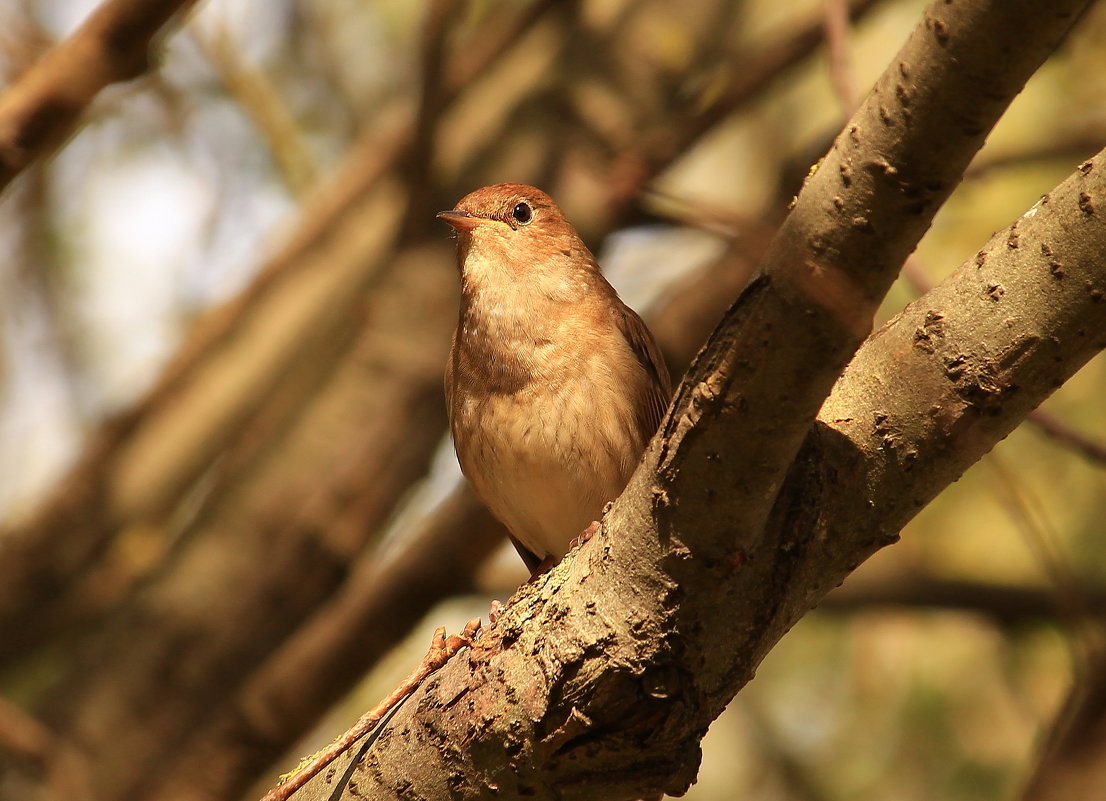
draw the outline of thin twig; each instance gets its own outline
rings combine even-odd
[[[1106,443],[1075,430],[1046,410],[1039,408],[1030,414],[1028,419],[1043,433],[1100,465],[1106,466]]]
[[[316,183],[319,171],[302,132],[293,115],[271,81],[260,71],[248,64],[241,56],[241,50],[225,24],[220,24],[211,34],[205,34],[194,25],[191,29],[192,38],[208,58],[217,71],[227,92],[247,115],[266,144],[279,174],[293,195],[302,196]]]
[[[354,743],[372,730],[389,711],[417,689],[426,677],[446,664],[448,660],[462,648],[471,645],[473,637],[480,626],[480,618],[475,618],[466,624],[460,635],[446,636],[444,626],[435,630],[429,650],[415,669],[378,705],[361,716],[354,725],[324,748],[310,757],[263,797],[260,801],[286,801],[291,795]]]
[[[1058,163],[1067,164],[1078,163],[1092,156],[1100,149],[1106,136],[1106,132],[1096,125],[1087,130],[1082,130],[1050,137],[1047,141],[1015,151],[992,153],[985,151],[976,159],[965,173],[964,181],[981,179],[993,172],[1014,168],[1038,167],[1043,164]]]
[[[1059,617],[1072,634],[1066,641],[1071,650],[1076,671],[1085,670],[1095,646],[1093,636],[1098,627],[1080,624],[1089,619],[1089,603],[1080,591],[1078,582],[1069,559],[1057,542],[1055,530],[1042,512],[1039,504],[1002,457],[992,451],[983,459],[998,479],[991,487],[999,497],[1001,505],[1022,535],[1023,539],[1045,573],[1056,596]]]

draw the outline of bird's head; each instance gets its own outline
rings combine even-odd
[[[504,183],[481,188],[462,198],[453,210],[440,212],[437,216],[456,230],[459,264],[464,282],[480,281],[487,277],[497,280],[510,279],[527,282],[537,279],[564,281],[583,271],[597,270],[594,259],[560,209],[546,193],[534,187],[521,184]]]

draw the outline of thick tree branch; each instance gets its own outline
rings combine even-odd
[[[654,545],[634,535],[651,530],[655,487],[640,483],[621,498],[607,518],[602,533],[540,587],[524,589],[493,634],[428,684],[424,697],[403,711],[354,775],[363,797],[383,797],[412,775],[399,769],[427,756],[427,736],[437,743],[480,743],[442,755],[415,786],[431,798],[446,790],[436,782],[449,775],[475,798],[496,784],[504,794],[537,792],[548,783],[583,797],[626,797],[658,788],[644,776],[674,792],[694,767],[694,753],[674,754],[728,699],[721,688],[711,693],[698,677],[713,674],[736,690],[779,636],[869,554],[894,540],[901,525],[1106,343],[1106,307],[1097,291],[1106,281],[1099,255],[1106,242],[1106,217],[1087,208],[1086,198],[1106,197],[1106,154],[1100,154],[953,276],[869,340],[843,375],[782,489],[763,539],[743,561],[712,562],[687,546],[666,560],[655,551],[696,509],[663,508]],[[651,558],[662,562],[645,589],[626,582],[621,565],[637,568]],[[492,764],[496,747],[520,756],[505,769]],[[703,671],[720,653],[730,659],[731,673]],[[693,584],[673,581],[697,566],[708,575]],[[937,348],[932,341],[934,307],[945,322]],[[711,630],[701,622],[707,606],[722,606]],[[707,515],[726,514],[728,498],[717,496]],[[1011,327],[1032,326],[1035,336],[1010,338]],[[321,797],[324,781],[299,798]]]
[[[972,361],[935,370],[944,382],[885,410],[868,397],[815,429],[798,460],[792,462],[826,393],[869,324],[875,305],[1006,104],[1066,31],[1082,4],[986,3],[954,4],[936,3],[805,189],[767,256],[765,270],[733,308],[685,380],[665,428],[596,538],[539,584],[522,589],[498,623],[465,658],[449,664],[403,709],[354,774],[360,797],[420,796],[625,798],[685,790],[697,766],[697,740],[785,630],[869,553],[893,540],[903,522],[1007,431],[1099,347],[1102,306],[1074,279],[1061,299],[1079,310],[1085,346],[1058,311],[1032,318],[1040,333],[997,361],[1016,393],[974,396],[991,385],[972,374]],[[1080,247],[1101,248],[1105,238],[1098,216],[1071,199],[1103,191],[1100,168],[1077,174],[1022,226],[1020,257],[1029,258],[1046,242],[1060,263],[1091,271]],[[911,474],[886,463],[908,453],[879,438],[889,416],[932,421],[934,404],[959,389],[967,393],[936,418],[974,435],[954,446],[937,431],[903,460]],[[909,314],[871,340],[857,360],[881,358],[898,369],[920,326]],[[1041,288],[1030,281],[1004,283],[1006,308],[1030,309]],[[968,314],[978,314],[980,286],[969,265],[972,294],[953,294]],[[1052,240],[1072,213],[1081,225],[1079,243]],[[331,790],[323,777],[300,797],[325,797]],[[931,476],[914,492],[923,455]],[[889,331],[908,340],[898,349],[887,347]],[[1077,340],[1072,354],[1057,353],[1066,336]],[[928,355],[941,366],[944,347]]]
[[[0,94],[0,192],[30,163],[51,153],[73,132],[81,115],[99,92],[112,83],[134,79],[149,69],[151,44],[168,22],[194,5],[197,0],[109,0],[96,9],[76,32],[52,49],[13,85]]]
[[[725,492],[740,488],[730,520],[718,519],[712,532],[697,532],[702,541],[718,543],[721,558],[738,558],[743,549],[754,546],[777,491],[808,428],[838,374],[868,331],[877,305],[1001,113],[1070,26],[1081,3],[1044,7],[1027,1],[1016,8],[996,3],[954,4],[934,3],[806,185],[764,259],[763,276],[750,287],[708,344],[697,368],[679,389],[658,464],[669,492],[682,499],[686,493]],[[708,420],[725,441],[742,441],[739,459],[719,460],[713,436],[705,446],[693,431]],[[666,476],[668,462],[679,457],[691,463]]]
[[[1101,152],[1006,230],[995,235],[973,261],[910,306],[858,353],[818,416],[830,436],[841,436],[866,455],[866,474],[847,481],[844,490],[865,488],[879,500],[883,535],[889,536],[986,452],[1058,386],[1106,345],[1106,308],[1101,259],[1104,216],[1098,202],[1106,196],[1106,165]],[[866,417],[853,414],[861,397],[870,414]],[[852,536],[882,536],[872,528]]]

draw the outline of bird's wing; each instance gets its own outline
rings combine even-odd
[[[662,355],[651,333],[638,314],[619,301],[614,311],[615,323],[646,373],[649,381],[647,402],[642,405],[639,417],[639,425],[647,440],[657,431],[671,397],[670,377]]]

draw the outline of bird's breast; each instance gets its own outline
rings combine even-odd
[[[604,505],[620,493],[639,458],[645,440],[636,423],[635,408],[645,374],[617,331],[592,329],[559,336],[533,337],[507,350],[503,341],[473,349],[466,347],[464,330],[459,332],[451,359],[450,423],[460,464],[480,498],[523,544],[538,555],[563,556],[569,541],[601,514]]]

